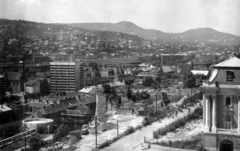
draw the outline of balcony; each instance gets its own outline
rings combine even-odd
[[[238,134],[238,129],[227,129],[217,128],[217,132],[215,133],[224,134]]]

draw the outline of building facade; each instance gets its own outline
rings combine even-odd
[[[225,151],[240,151],[240,59],[235,57],[214,65],[214,66],[208,81],[204,81],[202,86],[203,92],[203,113],[204,135],[203,140],[205,148],[208,150]]]
[[[0,95],[4,95],[6,90],[6,78],[4,76],[0,75]]]
[[[51,93],[56,92],[76,92],[82,88],[84,87],[84,77],[83,68],[80,62],[50,62],[50,81]]]

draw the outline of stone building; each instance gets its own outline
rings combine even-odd
[[[203,87],[202,85],[203,93],[203,113],[204,135],[203,140],[206,150],[231,151],[240,151],[240,59],[236,57],[232,58],[224,61],[218,64],[214,65],[208,80],[203,82]]]

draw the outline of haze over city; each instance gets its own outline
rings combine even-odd
[[[13,19],[17,19],[47,23],[80,23],[103,22],[114,23],[122,21],[129,21],[134,23],[143,28],[150,29],[156,29],[161,31],[174,33],[181,32],[191,29],[205,27],[209,27],[222,32],[230,33],[236,35],[240,35],[240,23],[238,14],[240,14],[240,1],[236,0],[177,0],[152,0],[148,1],[142,0],[106,0],[102,1],[90,0],[45,0],[0,0],[0,18]]]

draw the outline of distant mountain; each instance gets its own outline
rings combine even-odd
[[[136,25],[131,22],[123,21],[124,22],[114,23],[79,23],[67,24],[67,25],[75,27],[83,28],[91,30],[108,31],[120,32],[129,34],[136,35],[142,38],[147,39],[159,38],[166,35],[162,32],[158,30],[150,29],[144,29]]]
[[[193,38],[191,39],[200,40],[206,40],[210,41],[219,40],[240,40],[240,37],[238,37],[234,35],[226,33],[220,32],[210,28],[197,28],[199,29],[194,29],[186,31],[182,33],[179,34],[182,36],[184,36],[190,39]]]
[[[156,39],[166,41],[179,41],[194,42],[198,41],[203,42],[215,42],[224,41],[224,39],[226,44],[233,43],[239,43],[240,41],[240,37],[231,34],[220,32],[210,28],[201,28],[189,30],[182,33],[165,33],[161,31],[152,29],[145,29],[138,26],[131,22],[123,21],[124,22],[114,23],[78,23],[66,24],[70,26],[83,28],[93,30],[105,31],[109,31],[120,32],[135,35],[145,39]]]

